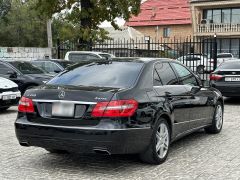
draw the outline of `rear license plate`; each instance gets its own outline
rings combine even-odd
[[[6,100],[12,100],[16,99],[16,95],[5,95],[1,97],[3,98],[1,99]]]
[[[227,77],[226,76],[225,81],[227,81],[233,82],[240,81],[240,77]]]
[[[75,105],[71,103],[65,103],[59,102],[61,103],[53,103],[52,106],[52,116],[63,117],[73,117],[74,115],[74,107]]]

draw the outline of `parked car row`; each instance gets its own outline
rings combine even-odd
[[[208,55],[202,54],[191,53],[184,56],[179,57],[177,60],[184,64],[191,69],[196,73],[201,74],[205,72],[210,72],[214,70],[214,61],[212,57],[211,59]],[[221,53],[217,54],[217,67],[221,65],[223,63],[232,60],[236,60],[231,53]]]

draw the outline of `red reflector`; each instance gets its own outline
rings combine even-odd
[[[222,79],[224,77],[222,75],[214,74],[210,74],[210,80],[217,81]]]
[[[138,102],[134,100],[116,100],[118,101],[102,102],[98,102],[94,108],[92,112],[92,116],[95,117],[129,117],[133,115],[138,107]]]
[[[21,112],[32,113],[34,112],[34,108],[32,99],[27,98],[23,96],[20,100],[19,102],[18,111]]]

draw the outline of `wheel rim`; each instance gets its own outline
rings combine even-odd
[[[156,151],[159,157],[159,158],[163,159],[167,154],[169,146],[169,132],[167,127],[166,124],[162,123],[161,123],[158,128],[157,132],[156,133]]]
[[[219,131],[222,127],[223,123],[223,115],[222,106],[220,105],[218,105],[216,109],[215,119],[216,123],[216,127]]]

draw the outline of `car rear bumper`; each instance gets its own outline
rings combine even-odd
[[[236,85],[238,84],[234,85],[225,83],[227,84],[222,84],[222,83],[220,84],[213,84],[213,87],[217,89],[221,92],[223,96],[230,97],[240,97],[240,84]]]
[[[102,150],[111,154],[118,154],[141,153],[146,149],[150,143],[152,132],[153,131],[149,128],[119,129],[101,129],[82,127],[74,127],[56,126],[39,124],[30,122],[25,118],[18,118],[15,123],[15,127],[16,135],[18,139],[20,144],[24,146],[35,146],[50,149],[67,150],[65,151],[80,153],[93,153],[97,150]]]
[[[0,93],[0,105],[1,109],[3,107],[8,107],[14,105],[16,105],[18,103],[21,96],[21,94],[18,90],[18,92],[6,92]],[[16,95],[16,99],[12,99],[4,100],[3,98],[4,96],[8,96],[10,95]]]

